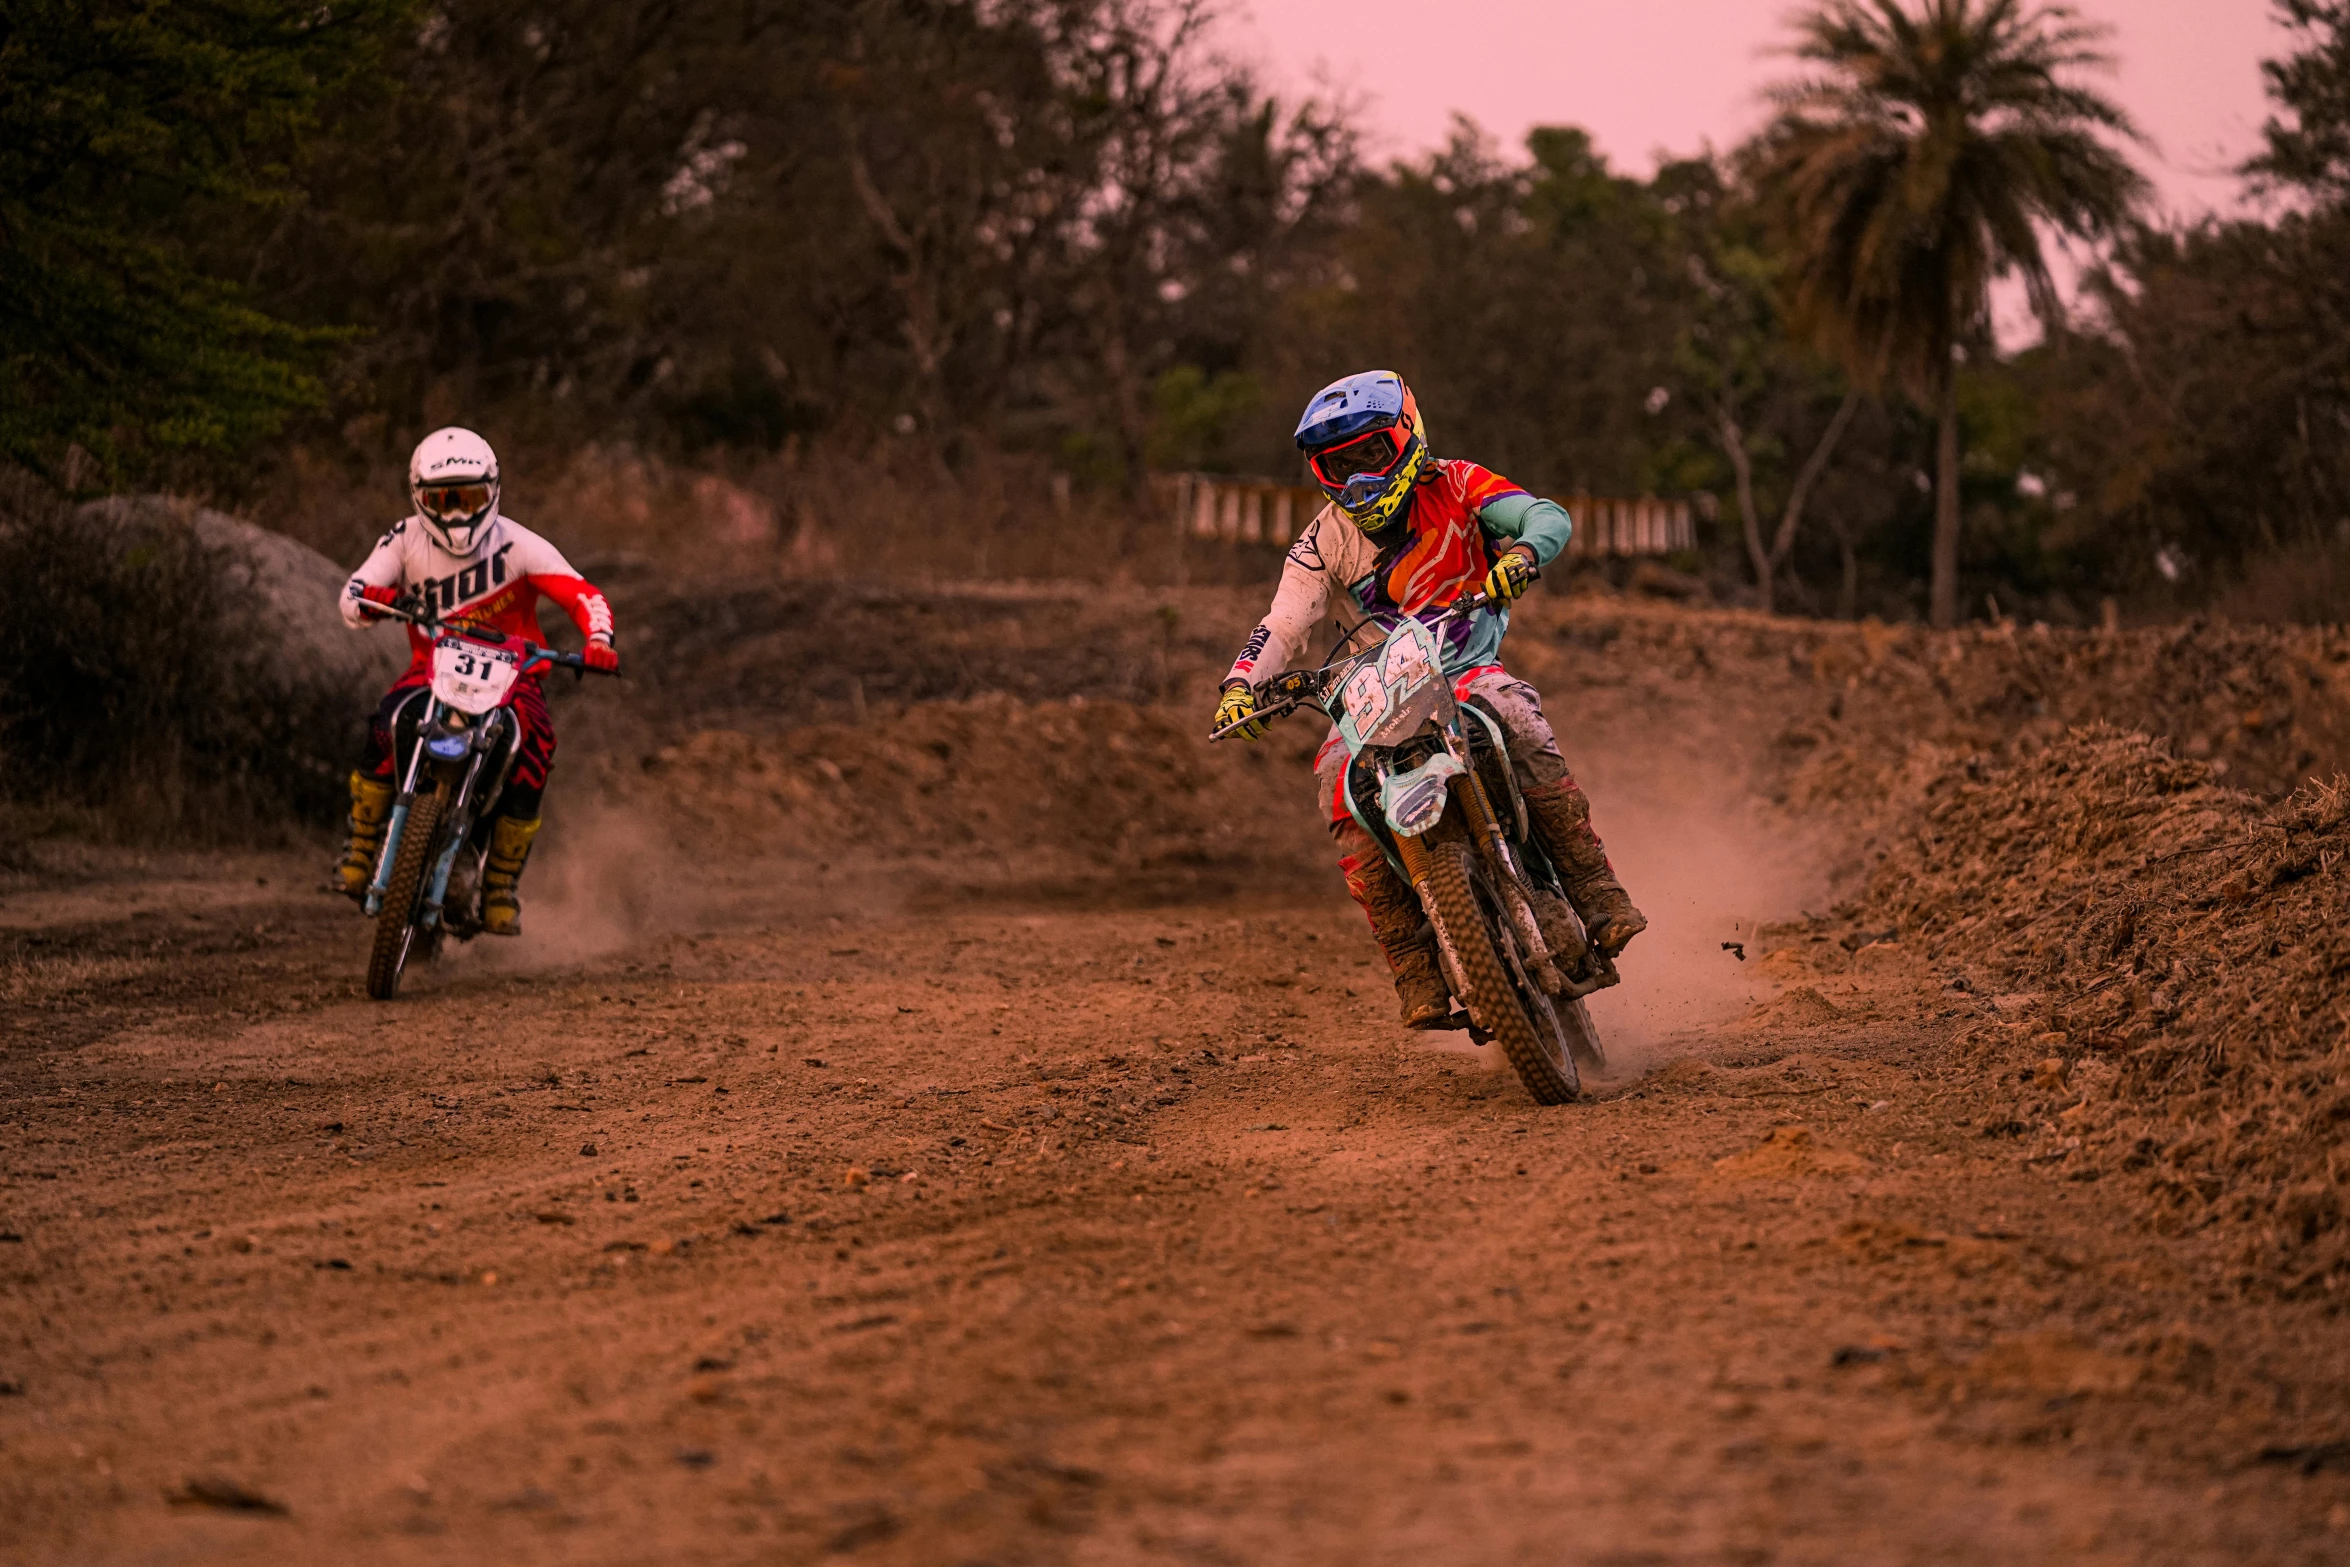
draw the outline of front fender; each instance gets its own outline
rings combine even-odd
[[[1424,834],[1442,819],[1449,797],[1449,780],[1466,772],[1465,767],[1447,751],[1438,751],[1417,769],[1381,775],[1380,810],[1390,828],[1398,837],[1409,838]]]

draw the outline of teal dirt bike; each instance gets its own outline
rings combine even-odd
[[[1442,668],[1440,631],[1449,620],[1488,607],[1485,596],[1473,593],[1423,622],[1406,617],[1373,646],[1346,651],[1366,627],[1348,636],[1320,669],[1282,674],[1261,688],[1256,723],[1311,705],[1329,713],[1349,753],[1344,803],[1418,895],[1433,933],[1445,979],[1466,1013],[1453,1015],[1480,1042],[1497,1041],[1536,1102],[1559,1105],[1578,1095],[1581,1071],[1602,1069],[1605,1057],[1583,998],[1620,980],[1614,964],[1591,945],[1567,898],[1559,871],[1533,831],[1499,722],[1475,703],[1457,701]],[[1209,738],[1221,741],[1246,723],[1219,728]]]

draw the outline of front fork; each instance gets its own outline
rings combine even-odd
[[[1471,835],[1495,870],[1496,891],[1527,961],[1528,976],[1542,992],[1554,995],[1570,987],[1541,928],[1528,893],[1528,879],[1520,867],[1504,827],[1478,769],[1471,765],[1458,781],[1455,798],[1463,805]]]
[[[417,739],[390,817],[374,878],[365,893],[364,908],[367,917],[379,917],[410,816],[412,804],[429,763],[424,738],[436,715],[437,703],[428,703],[417,728]],[[474,796],[486,753],[477,747],[470,752],[461,782],[451,791],[449,815],[442,820],[447,842],[431,873],[418,923],[427,930],[439,924],[454,861],[470,833],[471,825],[465,809]]]
[[[418,726],[418,739],[412,751],[409,766],[403,778],[389,819],[374,878],[366,890],[363,905],[365,915],[372,919],[380,914],[410,815],[418,781],[427,759],[421,736],[433,717],[433,704],[428,701],[423,719]]]
[[[1458,819],[1489,868],[1495,892],[1525,962],[1525,977],[1545,994],[1575,1000],[1614,981],[1605,967],[1586,982],[1569,978],[1567,972],[1584,969],[1588,955],[1553,953],[1527,892],[1527,882],[1499,816],[1477,770],[1473,766],[1453,780],[1453,798],[1458,814],[1447,812],[1447,819]],[[1461,970],[1449,936],[1436,919],[1425,881],[1426,848],[1421,838],[1396,836],[1395,840],[1406,874],[1437,932],[1439,952],[1457,994],[1467,1000]]]

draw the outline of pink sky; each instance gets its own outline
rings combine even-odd
[[[1443,139],[1453,110],[1466,111],[1509,145],[1538,123],[1575,123],[1590,129],[1616,166],[1645,174],[1659,149],[1682,152],[1734,143],[1760,122],[1757,89],[1790,66],[1772,55],[1791,7],[1777,0],[1235,0],[1228,42],[1267,70],[1269,84],[1289,95],[1334,85],[1362,102],[1385,155],[1417,153]],[[2257,63],[2282,51],[2267,0],[2076,0],[2076,10],[2116,28],[2108,46],[2119,66],[2105,84],[2156,144],[2140,156],[2164,207],[2189,215],[2235,206],[2238,184],[2226,169],[2256,148],[2266,107]]]

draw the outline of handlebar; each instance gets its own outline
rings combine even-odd
[[[1258,708],[1246,718],[1212,731],[1208,737],[1210,744],[1225,739],[1249,726],[1265,724],[1294,712],[1315,696],[1323,670],[1289,672],[1277,677],[1262,688],[1263,692],[1277,698],[1274,704]],[[1471,590],[1437,613],[1431,625],[1440,625],[1454,618],[1494,607],[1494,599],[1480,590]],[[1337,662],[1347,662],[1365,655],[1355,654]]]
[[[363,612],[374,617],[400,620],[427,630],[437,630],[440,625],[439,616],[428,606],[417,608],[411,595],[403,594],[392,602],[385,603],[370,599],[362,600]]]
[[[471,629],[462,623],[449,625],[430,606],[417,604],[411,595],[403,595],[390,605],[369,601],[369,609],[377,615],[406,622],[430,633],[449,631],[464,632]],[[619,669],[600,669],[587,663],[583,655],[543,646],[522,637],[525,671],[536,665],[567,668],[578,674],[594,674],[620,678]]]
[[[601,669],[587,663],[583,655],[540,646],[525,639],[526,664],[542,662],[570,669],[582,674],[595,674],[619,678],[620,672],[617,668]]]

